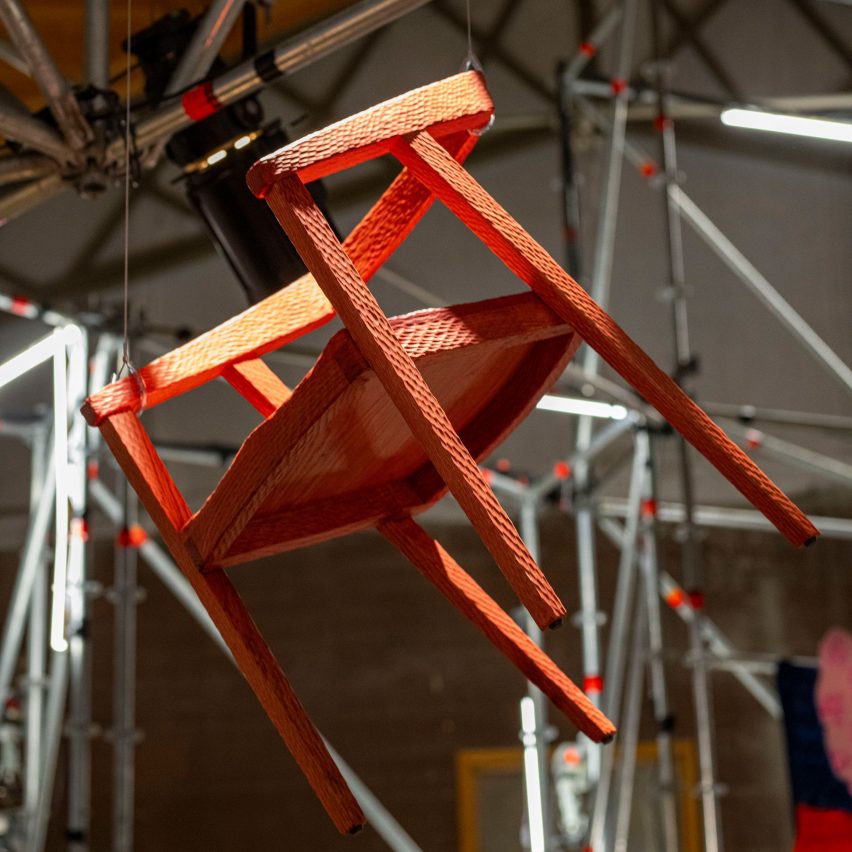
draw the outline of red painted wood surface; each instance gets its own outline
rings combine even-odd
[[[90,397],[83,410],[90,423],[97,425],[157,525],[165,541],[231,649],[240,668],[338,828],[345,833],[359,828],[364,818],[296,696],[222,569],[250,559],[375,525],[465,615],[580,728],[599,741],[612,737],[612,726],[469,576],[409,518],[450,489],[537,622],[544,626],[563,616],[564,609],[475,465],[508,434],[558,376],[582,339],[587,339],[797,544],[817,532],[777,488],[710,422],[587,295],[460,166],[491,116],[491,103],[480,74],[468,72],[408,94],[296,142],[257,163],[248,181],[269,203],[311,272],[237,317]],[[387,320],[365,283],[414,228],[437,194],[534,292]],[[181,394],[221,375],[263,415],[205,505],[193,517],[134,413]],[[302,183],[390,151],[404,163],[402,172],[341,246]],[[329,320],[337,311],[347,328],[334,337],[308,376],[291,393],[259,358]]]
[[[392,147],[393,154],[431,190],[514,272],[523,280],[556,312],[574,327],[578,334],[630,383],[697,449],[733,484],[796,546],[808,543],[818,535],[818,531],[795,505],[651,359],[615,322],[472,177],[446,154],[429,134],[420,132],[397,140]]]
[[[137,372],[102,389],[87,399],[83,411],[91,425],[98,425],[103,418],[120,411],[137,411],[157,405],[200,386],[222,375],[230,366],[258,358],[287,344],[330,321],[334,316],[333,308],[310,274],[306,275],[225,323],[157,359]],[[344,247],[364,280],[368,281],[402,243],[431,205],[435,197],[415,178],[404,169],[346,239]],[[443,137],[442,143],[457,160],[464,161],[479,138],[464,132]]]
[[[416,89],[363,111],[300,139],[260,160],[248,171],[247,184],[258,197],[263,197],[280,179],[295,174],[305,183],[354,166],[387,153],[391,141],[401,135],[428,130],[435,138],[484,129],[492,119],[493,105],[482,75],[475,71],[468,71]]]
[[[219,486],[183,531],[207,566],[227,566],[372,526],[384,517],[423,510],[445,493],[446,486],[348,332],[341,331],[331,340],[318,362],[294,392],[286,407],[250,434]],[[448,308],[422,311],[389,321],[404,351],[416,365],[466,447],[477,458],[483,458],[519,422],[563,370],[579,342],[568,326],[531,293]]]
[[[615,735],[615,727],[589,699],[521,629],[515,622],[453,559],[440,544],[429,537],[419,525],[409,518],[382,522],[378,527],[379,531],[407,557],[430,582],[464,615],[536,686],[582,731],[596,742],[608,742]]]
[[[545,628],[562,621],[566,609],[529,553],[520,536],[421,374],[402,346],[377,302],[359,275],[319,208],[298,177],[281,177],[266,197],[268,202],[306,264],[342,319],[360,352],[372,368],[410,429],[448,486],[510,584],[539,626]]]
[[[192,586],[232,653],[236,663],[338,829],[343,833],[353,833],[364,825],[364,816],[320,737],[235,589],[221,570],[202,573],[191,552],[183,544],[178,531],[189,517],[189,510],[164,467],[136,416],[128,411],[110,417],[101,424],[102,435],[154,521],[177,564]]]

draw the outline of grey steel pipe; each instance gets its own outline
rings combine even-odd
[[[58,134],[47,125],[25,112],[10,108],[9,103],[4,103],[0,108],[0,135],[10,140],[47,155],[61,164],[66,164],[74,161],[75,155]]]
[[[330,755],[338,767],[344,779],[367,817],[369,824],[394,852],[422,852],[422,850],[359,777],[324,737],[323,740]]]
[[[581,47],[567,65],[563,73],[564,83],[570,84],[578,78],[597,51],[607,39],[621,20],[623,12],[623,7],[621,3],[615,2],[592,30]]]
[[[808,412],[725,403],[703,402],[703,407],[711,417],[723,417],[745,423],[763,422],[830,430],[852,431],[852,417],[814,412]]]
[[[644,454],[645,446],[637,443],[635,447],[629,487],[628,512],[624,530],[618,543],[621,551],[608,647],[602,703],[602,711],[618,726],[621,707],[625,664],[627,659],[629,622],[633,608],[636,567],[636,544],[639,527],[644,471],[647,460]],[[589,845],[594,852],[603,852],[607,817],[614,766],[614,748],[608,748],[602,756],[600,774],[592,799],[592,816],[589,837]]]
[[[637,596],[632,639],[632,648],[633,654],[630,665],[626,694],[626,703],[624,715],[624,723],[621,730],[622,755],[621,768],[613,821],[613,842],[611,847],[617,852],[627,852],[627,842],[631,816],[640,725],[646,651],[647,647],[647,617],[641,596]]]
[[[81,151],[93,138],[92,130],[83,116],[71,90],[35,29],[29,16],[19,0],[0,0],[0,17],[10,37],[29,66],[33,78],[39,87],[66,140],[74,151]]]
[[[14,69],[28,77],[31,76],[29,67],[16,49],[10,43],[3,39],[0,39],[0,60],[14,68]]]
[[[85,38],[84,73],[86,81],[97,89],[106,90],[110,89],[110,58],[109,54],[110,18],[110,0],[86,0],[85,9]]]
[[[115,568],[113,592],[113,603],[115,608],[114,629],[113,704],[112,742],[113,754],[112,852],[131,852],[133,845],[136,726],[135,701],[137,642],[136,636],[137,618],[137,580],[138,550],[120,542],[115,549]],[[123,492],[122,516],[119,525],[123,533],[136,523],[136,496],[124,478],[120,486]]]
[[[667,191],[677,205],[680,215],[731,270],[764,304],[769,310],[799,341],[803,346],[848,392],[852,392],[852,370],[804,320],[769,282],[679,186],[671,185]],[[578,98],[578,102],[586,113],[600,129],[607,130],[611,125],[611,120],[586,99]],[[625,140],[623,152],[630,162],[639,167],[650,159],[636,146]],[[659,182],[649,181],[648,185],[654,188],[660,188]]]
[[[550,840],[553,833],[552,818],[550,804],[550,762],[548,752],[548,702],[541,690],[527,682],[527,694],[534,704],[535,725],[533,733],[538,768],[541,810],[541,822],[544,832],[544,852],[552,848]],[[540,547],[536,500],[529,495],[520,504],[519,532],[532,558],[538,563],[540,556]],[[544,642],[543,632],[528,613],[524,609],[524,630],[536,645],[543,648]],[[532,807],[531,798],[528,794],[527,799],[528,807]],[[529,813],[529,820],[535,819],[535,814]]]
[[[570,469],[581,462],[588,464],[628,432],[635,428],[640,419],[635,413],[629,412],[623,420],[614,420],[608,423],[593,436],[584,450],[576,450],[566,461]],[[550,474],[529,488],[535,494],[536,498],[540,499],[551,491],[559,484],[560,480],[555,474]]]
[[[47,617],[47,563],[45,548],[42,548],[30,598],[27,634],[27,664],[25,734],[25,752],[23,790],[23,804],[26,817],[31,819],[36,809],[41,782],[44,703],[46,679]],[[48,473],[49,433],[41,428],[34,434],[31,449],[31,488],[30,511],[34,514],[38,508],[42,487]]]
[[[57,171],[57,164],[49,158],[37,155],[22,155],[20,156],[9,156],[0,158],[0,185],[15,183],[54,175]]]
[[[724,427],[727,432],[738,438],[754,444],[753,452],[767,456],[801,469],[835,481],[847,486],[852,486],[852,465],[846,463],[796,444],[732,422]]]
[[[165,90],[165,96],[175,95],[194,82],[202,79],[206,76],[227,36],[234,25],[245,4],[245,0],[214,0],[209,7],[182,56]],[[159,140],[145,157],[144,166],[149,169],[155,167],[168,141],[168,137]]]
[[[80,340],[67,347],[67,398],[70,420],[67,445],[68,451],[68,473],[67,492],[72,514],[67,565],[67,614],[66,631],[68,647],[69,698],[68,751],[67,852],[88,852],[91,814],[92,752],[92,670],[91,647],[88,626],[89,604],[87,582],[86,546],[84,530],[87,507],[86,447],[89,431],[78,410],[87,394],[88,372],[88,337],[81,329]]]
[[[44,554],[48,529],[53,516],[55,488],[55,477],[49,468],[40,492],[38,506],[33,516],[28,530],[20,567],[13,589],[0,644],[0,702],[4,702],[9,695],[18,657],[22,644],[25,624],[35,579]]]
[[[656,731],[657,754],[656,759],[663,846],[666,852],[678,852],[678,831],[673,750],[673,736],[663,656],[664,640],[658,589],[658,556],[656,522],[653,512],[643,512],[643,522],[640,529],[641,546],[638,555],[648,634],[650,692]],[[642,497],[643,505],[656,506],[656,490],[653,451],[651,437],[647,431],[637,433],[637,444],[645,460],[643,475]],[[708,844],[705,852],[710,852],[712,847]]]
[[[362,0],[352,6],[307,29],[264,54],[241,64],[205,85],[206,101],[223,106],[257,91],[270,82],[298,70],[414,10],[430,0]],[[184,100],[176,98],[157,110],[154,114],[139,121],[135,128],[138,148],[146,148],[188,126],[194,121],[184,108]],[[124,141],[118,138],[107,148],[107,157],[116,162],[124,157]]]
[[[626,84],[631,72],[636,26],[637,0],[624,0],[617,66],[614,78],[622,88],[614,97],[613,102],[602,195],[603,199],[597,227],[592,275],[591,296],[600,305],[606,308],[609,299],[622,169],[622,153],[625,141],[629,94]],[[600,358],[594,350],[587,346],[581,363],[586,372],[597,373]]]
[[[780,719],[782,712],[778,694],[753,675],[748,666],[737,666],[735,660],[742,656],[723,632],[705,615],[702,624],[702,631],[713,654],[726,661],[726,665],[740,682],[762,707],[775,719]],[[611,518],[605,517],[599,519],[599,528],[619,549],[625,545],[625,531],[617,521]],[[659,594],[668,603],[673,593],[686,600],[686,594],[667,572],[661,570],[659,580]],[[687,623],[694,617],[694,610],[686,603],[675,608],[676,614]]]
[[[0,194],[0,227],[8,221],[27,212],[52,197],[67,189],[70,185],[63,181],[60,174],[50,174]]]
[[[776,692],[769,688],[746,668],[730,661],[740,656],[734,646],[721,630],[705,615],[701,620],[701,628],[702,634],[714,658],[723,658],[728,664],[733,674],[774,719],[778,720],[782,719],[782,708]],[[695,619],[695,612],[689,604],[685,593],[668,573],[660,571],[659,582],[659,594],[665,601],[678,600],[684,601],[673,607],[682,620],[689,624]]]
[[[210,5],[182,56],[165,90],[166,96],[178,93],[190,84],[205,76],[209,70],[227,36],[233,27],[245,4],[245,0],[215,0]]]
[[[770,522],[765,520],[762,514],[755,510],[746,509],[696,505],[695,510],[695,522],[700,526],[773,532],[774,528]],[[852,539],[852,519],[823,516],[811,516],[812,522],[818,527],[822,538]],[[680,503],[667,503],[658,504],[658,520],[666,523],[679,524],[684,521],[684,509]],[[600,516],[624,517],[626,512],[626,501],[612,498],[604,498],[596,505]]]
[[[713,708],[709,680],[709,674],[703,662],[704,637],[702,629],[703,613],[695,612],[695,616],[688,626],[690,637],[690,648],[701,649],[702,653],[692,669],[692,677],[699,758],[699,793],[702,804],[704,843],[706,852],[716,852],[723,849],[723,842],[721,816],[719,807],[715,747],[713,731]]]
[[[45,723],[43,734],[43,761],[41,769],[42,783],[35,812],[29,822],[24,852],[44,852],[50,815],[53,790],[62,735],[68,682],[68,653],[53,651],[51,655],[48,695]]]
[[[680,187],[671,186],[670,193],[684,219],[692,226],[695,231],[716,254],[803,346],[848,392],[852,394],[852,370],[823,340],[805,321],[756,268],[732,243]]]
[[[601,676],[601,668],[595,544],[595,526],[592,507],[587,493],[590,481],[588,461],[582,460],[575,467],[574,484],[580,499],[575,509],[580,606],[584,676],[592,682]],[[616,97],[613,106],[613,116],[608,146],[602,205],[598,223],[594,256],[591,295],[602,306],[607,307],[621,177],[622,148],[625,134],[628,102],[625,95]],[[632,60],[637,8],[637,0],[624,0],[622,15],[616,78],[624,80],[629,77]],[[575,451],[582,455],[589,449],[592,439],[593,419],[585,415],[578,419]],[[597,781],[600,769],[601,748],[587,740],[589,777],[593,783]],[[594,374],[598,372],[599,358],[594,350],[586,345],[580,358],[584,371]],[[590,692],[590,699],[597,704],[600,699],[599,692]]]

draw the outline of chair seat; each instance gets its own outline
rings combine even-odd
[[[214,552],[204,567],[224,567],[374,526],[381,520],[422,511],[446,493],[446,487],[377,378],[361,356],[348,331],[336,333],[312,369],[281,408],[250,435],[215,492],[187,526],[186,541],[193,541],[193,531],[205,526],[219,501],[252,501],[251,516],[225,552]],[[429,309],[391,319],[391,325],[474,458],[481,460],[523,419],[568,363],[579,342],[572,330],[534,294],[526,293],[448,308]]]

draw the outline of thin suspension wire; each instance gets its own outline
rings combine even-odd
[[[481,72],[483,68],[481,63],[473,51],[472,30],[471,0],[466,0],[466,19],[467,41],[467,53],[462,68],[464,70],[476,70]]]
[[[129,228],[130,206],[131,131],[130,127],[131,107],[131,49],[132,23],[132,0],[127,0],[126,8],[127,24],[125,91],[125,170],[124,193],[124,247],[123,270],[123,340],[122,363],[119,373],[120,377],[125,370],[132,371],[130,357],[129,334]]]
[[[467,40],[467,54],[462,65],[462,71],[467,71],[474,70],[481,73],[485,72],[482,64],[474,52],[473,48],[472,29],[471,0],[466,0],[466,18]],[[493,113],[486,127],[470,131],[473,135],[480,136],[484,135],[493,125],[494,121]]]

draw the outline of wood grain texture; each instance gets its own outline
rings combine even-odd
[[[805,544],[818,535],[818,531],[794,504],[650,358],[498,203],[426,133],[417,133],[393,143],[391,152],[433,192],[514,272],[526,283],[646,399],[795,545]]]
[[[205,566],[227,566],[372,526],[384,516],[420,512],[444,494],[447,487],[346,330],[337,333],[283,408],[249,436],[213,494],[185,528],[185,540],[191,540]],[[485,456],[524,417],[562,371],[580,341],[567,325],[531,292],[448,308],[429,309],[389,320],[405,352],[412,358],[464,443],[476,460]]]
[[[588,698],[520,628],[506,612],[456,563],[454,559],[411,518],[400,518],[379,523],[378,530],[466,617],[536,686],[584,733],[596,742],[607,742],[615,735],[615,727]]]
[[[189,511],[135,415],[124,411],[102,422],[101,433],[155,523],[180,569],[192,586],[232,653],[236,663],[339,831],[346,833],[357,831],[364,823],[364,816],[324,744],[236,591],[221,570],[202,574],[191,554],[184,545],[177,531],[189,517]]]
[[[428,129],[437,137],[484,128],[492,118],[493,106],[482,75],[475,71],[466,71],[441,81],[429,84],[365,110],[306,136],[264,157],[252,166],[247,177],[249,188],[259,197],[264,197],[278,180],[288,174],[298,174],[305,184],[387,153],[389,141],[399,135]]]
[[[90,425],[98,425],[104,417],[119,411],[139,411],[143,406],[139,383],[145,388],[144,406],[149,408],[189,391],[221,375],[230,366],[262,356],[325,324],[334,317],[334,310],[309,272],[295,282],[212,330],[157,359],[139,371],[107,386],[88,398],[82,411]],[[369,280],[405,239],[434,201],[434,195],[404,169],[344,241],[346,249],[364,280]],[[451,156],[463,162],[479,138],[465,132],[452,134],[441,140]]]
[[[450,489],[516,593],[540,626],[549,627],[564,618],[564,606],[528,552],[522,540],[411,358],[407,355],[374,297],[366,286],[318,207],[297,176],[280,178],[266,198],[268,203],[309,269],[337,311],[362,354],[374,371],[411,430]]]
[[[292,395],[292,391],[278,378],[260,358],[227,366],[223,372],[223,377],[245,398],[253,405],[264,418],[271,416]]]

